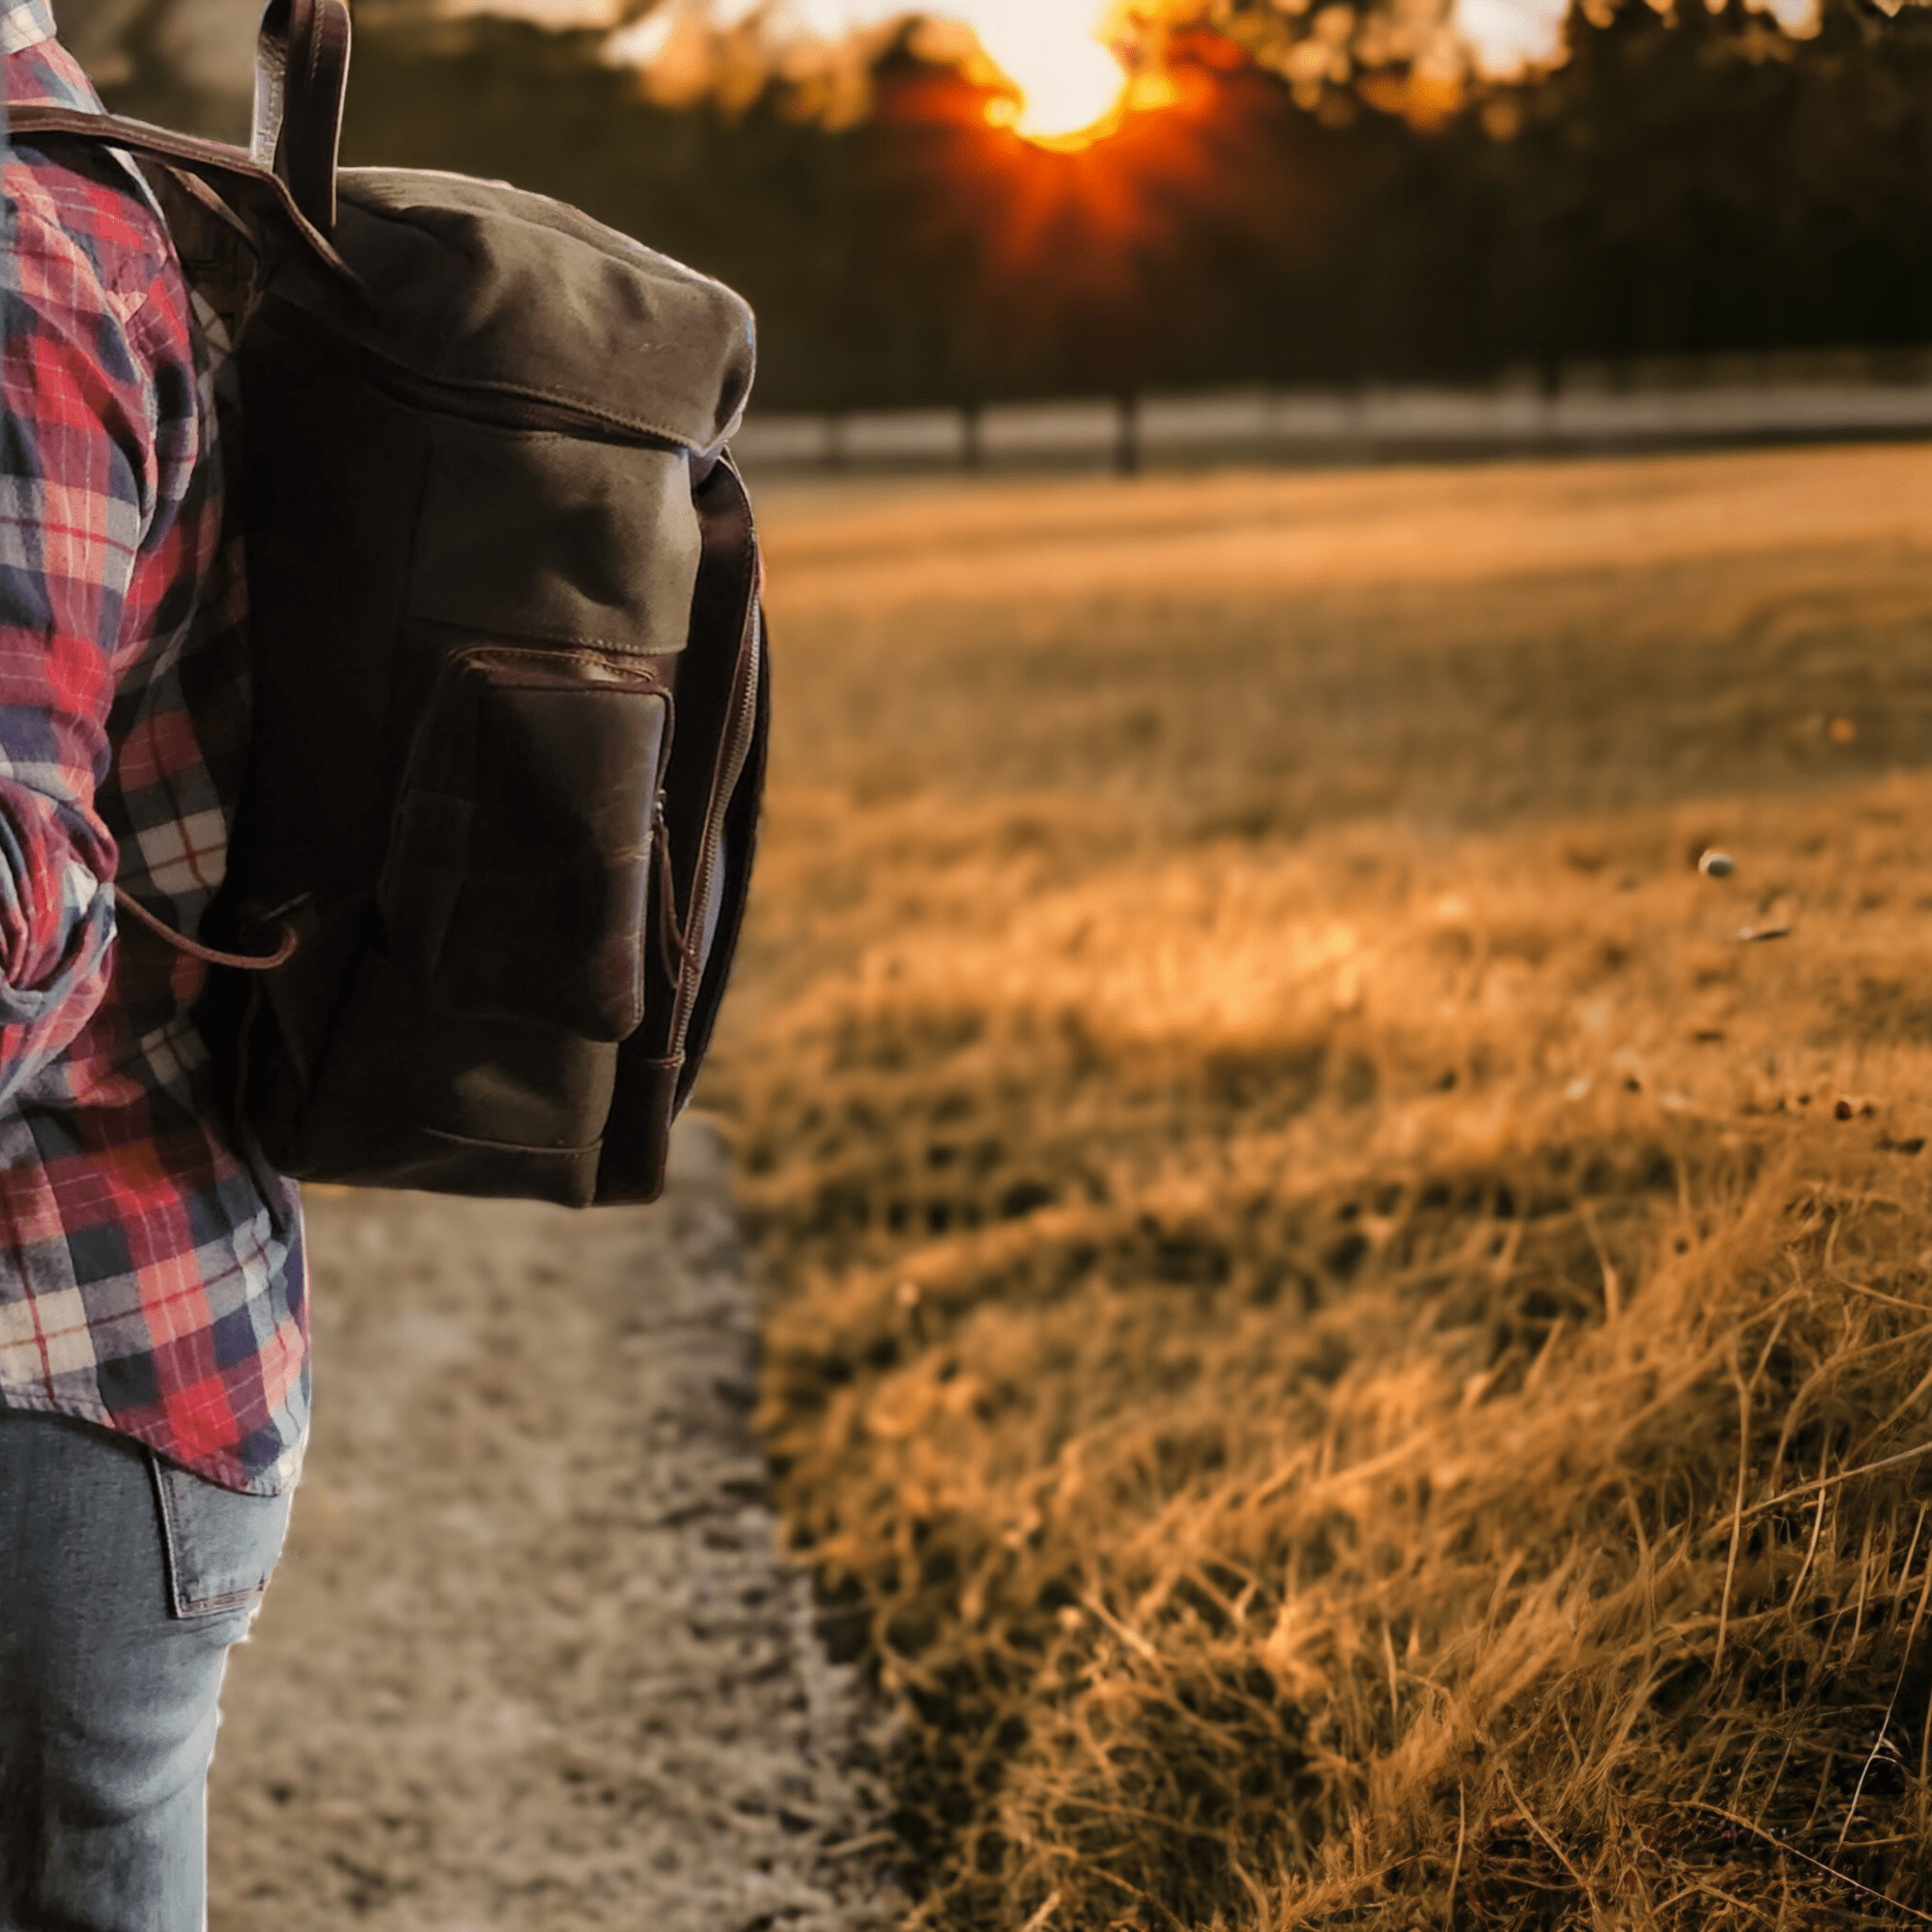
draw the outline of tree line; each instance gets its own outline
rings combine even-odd
[[[1423,119],[1396,87],[1331,89],[1313,104],[1229,37],[1179,31],[1166,48],[1172,99],[1084,151],[1043,152],[986,122],[987,89],[918,56],[910,35],[882,51],[871,74],[872,112],[842,128],[802,117],[776,81],[747,105],[658,105],[629,72],[599,63],[599,37],[496,19],[359,21],[344,160],[460,168],[553,193],[740,288],[761,318],[760,399],[770,408],[838,409],[1254,382],[1476,379],[1525,366],[1722,351],[1932,344],[1932,14],[1886,20],[1854,0],[1826,0],[1816,33],[1796,38],[1734,0],[1661,14],[1645,0],[1592,0],[1566,23],[1566,58],[1550,73],[1479,88]],[[114,91],[114,105],[167,112],[166,79],[149,68]]]

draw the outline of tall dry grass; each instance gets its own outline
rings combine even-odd
[[[908,1715],[896,1778],[915,1924],[957,1932],[1102,1932],[1102,1928],[1790,1927],[1932,1922],[1932,452],[1879,450],[1369,475],[779,494],[767,506],[783,719],[753,943],[710,1099],[729,1116],[772,1283],[764,1415],[793,1535],[823,1575],[834,1635],[868,1656]],[[1737,859],[1724,882],[1693,864],[1713,844]]]

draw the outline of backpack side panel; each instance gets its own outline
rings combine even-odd
[[[728,461],[721,461],[696,493],[704,543],[678,692],[681,736],[667,772],[668,858],[679,940],[675,957],[648,966],[645,1022],[623,1042],[596,1192],[600,1202],[649,1201],[663,1189],[671,1122],[690,1094],[736,948],[763,780],[768,696],[755,530],[742,481]]]
[[[755,857],[770,731],[770,674],[767,628],[759,614],[759,671],[753,742],[721,827],[720,889],[713,928],[686,1037],[675,1101],[679,1110],[687,1103],[709,1045],[735,956],[749,898],[750,880]]]

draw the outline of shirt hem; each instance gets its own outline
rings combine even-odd
[[[306,1437],[306,1428],[269,1470],[252,1474],[233,1456],[185,1457],[164,1439],[164,1431],[121,1420],[102,1406],[54,1400],[36,1391],[0,1390],[0,1419],[10,1412],[33,1413],[87,1422],[115,1435],[136,1440],[158,1459],[231,1492],[271,1498],[292,1491],[298,1481]]]

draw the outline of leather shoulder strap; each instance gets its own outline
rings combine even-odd
[[[293,235],[313,258],[351,282],[360,285],[328,238],[304,213],[286,180],[238,149],[128,118],[59,107],[22,105],[8,109],[8,127],[14,137],[35,146],[47,139],[77,139],[115,147],[158,162],[204,184],[259,252],[267,252],[278,235]]]

